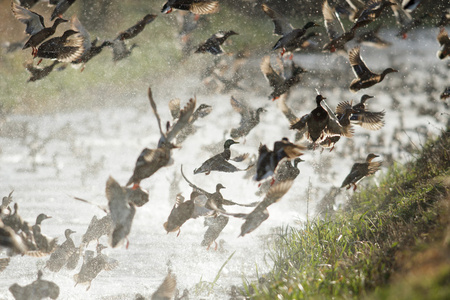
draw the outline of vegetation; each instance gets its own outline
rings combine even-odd
[[[342,298],[397,299],[448,299],[450,295],[450,158],[450,133],[448,129],[437,140],[429,142],[417,156],[416,160],[406,165],[394,165],[378,185],[356,192],[344,209],[328,218],[308,222],[303,228],[285,228],[272,246],[271,258],[275,261],[273,271],[259,279],[260,284],[246,284],[246,294],[255,299],[319,299]]]

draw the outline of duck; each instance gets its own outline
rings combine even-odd
[[[176,276],[169,270],[168,274],[167,275],[161,284],[156,291],[152,294],[151,299],[154,300],[165,300],[172,299],[173,295],[175,294],[177,281],[176,280]]]
[[[450,56],[450,39],[446,30],[445,31],[445,27],[441,26],[440,29],[437,39],[441,47],[441,48],[437,53],[438,58],[442,60]]]
[[[256,169],[256,174],[253,180],[260,181],[274,175],[276,169],[280,161],[285,158],[290,159],[294,159],[304,154],[301,152],[307,149],[304,146],[292,143],[286,137],[279,141],[274,143],[273,151],[269,150],[266,145],[260,145],[259,150],[258,149],[259,155],[257,160]]]
[[[75,1],[76,0],[59,0],[54,9],[51,15],[51,20],[53,20],[58,17],[62,18],[62,14],[64,14],[70,7]]]
[[[8,256],[12,256],[18,254],[24,255],[28,251],[27,247],[20,236],[16,234],[12,228],[4,224],[0,218],[0,249],[5,248]]]
[[[369,46],[381,49],[388,47],[392,45],[393,44],[389,42],[384,40],[380,37],[378,33],[382,26],[382,24],[377,25],[374,29],[371,29],[359,34],[356,38],[356,42],[360,44]]]
[[[346,110],[351,108],[353,110],[350,119],[352,123],[360,126],[365,129],[372,130],[377,130],[381,129],[384,125],[384,121],[385,111],[375,112],[371,112],[366,109],[366,101],[375,97],[365,94],[361,96],[360,103],[353,105],[347,101],[341,102],[337,105],[336,109],[336,113],[338,117],[343,114]]]
[[[204,225],[208,227],[204,235],[203,239],[200,246],[207,247],[206,250],[209,250],[212,244],[215,243],[215,248],[214,248],[217,252],[218,246],[218,245],[216,241],[220,234],[229,222],[229,217],[222,215],[217,215],[219,216],[205,218]]]
[[[107,46],[112,47],[113,42],[107,40],[103,41],[100,45],[97,45],[99,39],[97,38],[91,41],[89,32],[85,28],[79,20],[75,14],[71,19],[71,29],[78,32],[78,33],[83,39],[83,49],[84,47],[83,53],[80,57],[70,62],[75,65],[82,64],[81,72],[83,71],[86,63],[96,56],[102,52],[103,48]]]
[[[397,4],[388,0],[372,0],[374,1],[369,1],[354,22],[355,24],[356,25],[360,27],[365,26],[372,22],[376,19],[380,17],[385,8],[393,6]]]
[[[6,269],[10,262],[10,258],[8,257],[6,258],[0,258],[0,272],[4,271]]]
[[[271,51],[274,51],[278,49],[282,49],[281,54],[282,55],[286,52],[293,51],[298,48],[299,41],[309,28],[321,26],[313,22],[307,22],[303,27],[299,29],[295,29],[282,15],[275,11],[265,4],[262,4],[262,10],[270,17],[274,24],[274,34],[283,36],[276,42]]]
[[[3,224],[11,228],[15,233],[19,233],[19,231],[23,228],[24,224],[24,222],[20,215],[18,213],[18,204],[16,201],[13,206],[14,211],[12,212],[8,215],[2,217],[1,219],[3,222]],[[6,209],[2,209],[2,214],[3,212]],[[4,197],[4,199],[9,199],[6,197]]]
[[[113,224],[111,214],[108,214],[103,217],[99,219],[94,215],[91,220],[86,231],[82,237],[82,243],[88,246],[90,242],[96,240],[98,244],[99,238],[105,235],[110,235],[113,230]]]
[[[360,55],[360,45],[350,50],[349,55],[349,60],[356,78],[351,82],[349,89],[354,93],[361,89],[365,89],[383,81],[386,75],[390,73],[399,72],[391,67],[386,69],[380,74],[373,73],[366,65],[362,59]]]
[[[187,179],[185,175],[181,165],[181,172],[182,176],[189,185],[195,191],[199,194],[204,196],[207,198],[203,206],[209,210],[213,210],[214,208],[218,208],[223,209],[223,205],[236,205],[246,207],[254,207],[256,203],[245,204],[241,204],[228,200],[224,199],[220,191],[220,190],[226,188],[220,183],[216,184],[215,193],[210,193],[203,189],[197,186]]]
[[[180,112],[180,116],[172,128],[166,133],[163,132],[161,126],[161,121],[154,101],[152,95],[151,88],[149,88],[148,93],[149,100],[158,124],[161,136],[156,149],[145,148],[141,153],[137,159],[133,174],[127,182],[126,186],[133,184],[133,189],[138,189],[141,181],[142,180],[151,176],[162,167],[169,165],[173,163],[173,159],[171,159],[171,150],[178,147],[171,142],[182,129],[188,124],[196,105],[196,99],[191,98],[186,106]]]
[[[173,11],[174,7],[176,9],[189,11],[193,13],[198,15],[207,14],[211,14],[217,12],[219,7],[219,1],[201,0],[168,0],[163,6],[161,12],[167,14]]]
[[[145,27],[156,19],[157,15],[151,14],[146,14],[143,19],[137,22],[136,24],[124,31],[120,32],[116,38],[118,40],[122,40],[131,39],[135,37],[145,29]]]
[[[20,7],[21,6],[27,8],[31,8],[41,0],[19,0]]]
[[[289,92],[290,88],[295,85],[299,83],[301,79],[300,75],[308,71],[297,65],[291,60],[292,69],[292,73],[290,77],[285,79],[275,71],[272,67],[270,63],[270,56],[264,56],[260,65],[260,68],[265,77],[269,81],[269,85],[274,89],[268,98],[274,101],[282,95]]]
[[[351,106],[345,108],[342,113],[335,112],[336,117],[338,120],[339,125],[341,126],[343,130],[346,134],[345,136],[349,138],[353,137],[354,132],[350,119],[354,111],[352,107]],[[323,140],[319,143],[322,148],[322,152],[324,148],[330,148],[331,153],[334,148],[336,143],[340,140],[341,136],[342,135],[331,135],[333,136],[328,136]]]
[[[57,247],[50,257],[46,262],[46,268],[53,272],[59,272],[61,269],[67,262],[70,257],[76,250],[75,245],[70,235],[77,232],[70,229],[66,229],[64,234],[66,239],[62,244],[57,246]]]
[[[286,181],[293,181],[297,178],[300,173],[300,169],[298,167],[298,163],[305,161],[299,157],[292,160],[286,160],[280,164],[274,177],[274,183],[271,185],[269,181],[262,183],[258,190],[255,194],[260,197],[262,194],[266,194],[272,185],[278,183]]]
[[[204,53],[208,52],[214,55],[219,55],[225,52],[221,46],[230,36],[234,35],[238,35],[238,33],[232,30],[224,32],[225,31],[218,31],[220,32],[214,34],[204,43],[198,46],[197,51],[196,49],[195,53]]]
[[[42,253],[48,254],[52,253],[55,249],[57,245],[57,239],[55,238],[50,238],[45,235],[41,233],[41,223],[45,220],[51,218],[51,217],[43,213],[42,213],[37,216],[36,220],[35,225],[32,226],[32,230],[35,243],[38,251]]]
[[[341,51],[345,51],[345,44],[354,38],[359,25],[358,23],[354,24],[349,31],[345,31],[345,30],[338,16],[335,11],[335,9],[330,6],[327,0],[322,4],[322,12],[323,14],[325,27],[330,40],[329,42],[324,45],[322,49],[325,51],[335,52],[337,50]]]
[[[111,216],[113,226],[113,230],[110,239],[110,243],[111,247],[115,248],[125,239],[127,239],[126,249],[129,244],[127,237],[129,235],[136,210],[134,204],[130,202],[126,196],[126,192],[124,188],[120,186],[118,182],[113,178],[109,177],[107,181],[105,190],[106,196],[108,200],[108,205]]]
[[[78,59],[82,56],[84,51],[83,40],[82,36],[78,35],[78,32],[71,29],[64,31],[63,36],[52,38],[42,43],[37,50],[36,55],[37,57],[49,59],[55,59],[61,62],[71,62]],[[37,63],[39,64],[42,59]]]
[[[219,210],[219,213],[240,218],[244,218],[245,220],[241,227],[241,231],[239,237],[242,237],[252,232],[261,225],[264,221],[268,219],[269,213],[267,208],[274,203],[280,201],[283,196],[289,191],[293,184],[293,180],[287,180],[289,181],[284,181],[271,186],[269,190],[263,200],[255,207],[253,211],[247,214],[245,213],[230,213],[223,211]]]
[[[37,46],[40,44],[49,37],[55,34],[58,25],[65,22],[69,22],[67,20],[60,18],[56,19],[51,27],[44,27],[43,29],[36,33],[30,36],[30,37],[24,45],[22,49],[26,49],[30,47],[33,49],[32,54],[35,57],[37,54]]]
[[[26,49],[32,46],[32,54],[35,58],[37,51],[37,46],[49,37],[54,34],[59,24],[69,21],[61,18],[56,19],[51,27],[45,27],[44,18],[39,14],[29,10],[17,4],[13,1],[11,1],[11,8],[15,18],[26,25],[26,29],[25,31],[30,37],[24,45],[22,49]]]
[[[440,98],[441,100],[445,100],[449,98],[450,98],[450,86],[446,87],[444,91],[441,93]]]
[[[232,139],[227,139],[224,144],[224,148],[223,152],[215,155],[207,160],[198,168],[194,169],[193,174],[205,173],[205,175],[209,175],[211,171],[229,172],[230,173],[240,171],[246,171],[236,167],[228,162],[231,158],[231,152],[230,147],[234,144],[240,144]],[[238,161],[247,156],[238,156]],[[234,160],[237,158],[233,159]]]
[[[339,121],[332,110],[329,107],[325,101],[326,98],[319,94],[316,97],[316,103],[317,107],[309,113],[294,121],[290,127],[290,129],[295,129],[299,131],[301,135],[306,135],[306,138],[314,144],[319,143],[327,137],[336,136],[344,136],[351,137],[352,133],[348,131],[340,125]]]
[[[232,108],[242,116],[240,122],[239,127],[231,129],[230,135],[232,139],[237,139],[248,135],[250,131],[258,125],[260,121],[260,114],[268,111],[262,107],[257,108],[256,110],[252,110],[246,103],[242,101],[238,101],[235,97],[231,96],[230,101]]]
[[[9,287],[9,290],[13,295],[16,300],[42,299],[46,298],[55,299],[59,297],[60,290],[58,285],[53,282],[42,279],[43,275],[42,271],[39,269],[37,276],[38,278],[30,284],[23,287],[16,283],[15,283]]]
[[[179,193],[176,198],[176,202],[172,209],[172,210],[167,220],[163,225],[163,226],[167,233],[172,232],[178,231],[177,238],[181,231],[181,227],[185,222],[191,218],[194,212],[195,206],[194,200],[191,196],[191,199],[186,201],[184,197]]]
[[[182,144],[187,137],[195,133],[198,130],[194,124],[199,118],[203,118],[209,115],[212,111],[212,106],[202,103],[198,107],[193,113],[191,117],[186,124],[180,131],[176,136],[175,140],[175,144],[179,145]],[[176,98],[169,101],[169,109],[173,119],[175,122],[179,118],[180,108],[180,98]]]
[[[118,266],[118,261],[110,258],[106,255],[101,253],[102,250],[108,248],[101,244],[97,244],[96,249],[97,254],[94,258],[94,252],[86,249],[82,267],[78,274],[74,274],[73,278],[75,282],[75,286],[78,284],[88,284],[86,291],[90,290],[92,280],[96,278],[99,273],[103,271],[108,271],[112,270]]]
[[[29,63],[25,66],[27,71],[31,74],[31,77],[26,81],[29,82],[33,82],[44,78],[50,74],[53,70],[56,65],[60,63],[59,61],[54,61],[49,65],[42,68],[36,67],[34,67],[33,63]]]
[[[382,163],[381,161],[373,162],[373,159],[379,156],[371,152],[367,157],[365,163],[355,163],[352,167],[350,172],[344,180],[340,188],[347,186],[348,190],[352,185],[354,192],[357,187],[357,183],[365,177],[372,175],[379,170]]]

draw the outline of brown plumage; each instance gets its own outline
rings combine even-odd
[[[152,96],[151,90],[149,87],[148,94],[149,100],[158,124],[161,136],[156,149],[145,148],[138,157],[133,174],[126,184],[128,186],[134,184],[133,188],[138,188],[141,180],[142,180],[151,176],[161,168],[168,165],[172,162],[171,157],[171,150],[177,147],[170,142],[176,137],[176,136],[188,123],[195,108],[196,100],[191,98],[188,103],[180,113],[180,116],[178,120],[167,133],[162,132],[161,121],[156,106]]]
[[[161,12],[166,14],[171,13],[173,9],[186,10],[198,15],[205,14],[209,14],[214,13],[218,11],[219,3],[218,1],[200,0],[168,0],[164,5]]]
[[[83,54],[84,50],[83,41],[83,36],[76,34],[79,32],[72,30],[68,30],[64,32],[62,36],[53,38],[48,40],[41,44],[37,50],[36,56],[42,58],[55,59],[61,62],[71,62],[80,58]]]
[[[334,113],[324,101],[326,98],[319,94],[316,98],[316,103],[317,107],[309,113],[298,119],[289,128],[298,130],[302,135],[306,135],[306,138],[313,143],[319,143],[327,137],[338,136],[344,136],[351,137],[352,133],[343,128],[340,124]]]
[[[337,105],[336,112],[338,119],[340,115],[344,114],[345,111],[350,108],[353,109],[352,115],[350,119],[352,123],[360,126],[365,129],[372,130],[377,130],[381,129],[384,125],[384,121],[385,111],[375,112],[371,112],[366,109],[366,101],[374,96],[364,95],[361,98],[360,103],[353,105],[347,101],[341,102]]]
[[[379,170],[382,163],[382,161],[372,162],[373,159],[380,156],[370,153],[367,157],[365,163],[355,163],[352,167],[350,172],[344,180],[340,188],[347,186],[348,190],[353,184],[353,190],[356,190],[358,182],[367,176],[373,175],[377,171]]]
[[[184,201],[185,199],[180,192],[177,196],[175,205],[174,205],[170,214],[167,220],[163,225],[167,233],[172,232],[179,231],[177,237],[180,233],[180,228],[185,222],[191,218],[194,212],[195,206],[194,199],[189,199],[191,200]]]
[[[301,78],[300,75],[306,72],[303,68],[297,65],[291,60],[292,68],[292,75],[288,78],[284,78],[273,69],[270,63],[270,56],[264,56],[261,62],[260,68],[265,77],[268,81],[273,90],[269,97],[269,99],[275,100],[285,93],[289,92],[290,88],[299,83]]]
[[[231,30],[225,32],[221,31],[217,33],[212,35],[206,42],[198,46],[197,51],[196,49],[195,53],[204,53],[208,52],[214,55],[218,55],[223,53],[224,52],[221,46],[228,38],[229,37],[233,35],[237,35],[239,34]]]
[[[337,50],[345,50],[345,44],[354,38],[356,33],[356,29],[360,26],[356,23],[349,31],[345,31],[345,30],[334,8],[331,8],[327,0],[322,4],[322,12],[324,17],[324,21],[325,25],[330,41],[323,46],[323,50],[334,52]]]
[[[387,74],[394,72],[398,72],[397,70],[390,68],[385,69],[381,74],[374,73],[367,67],[365,63],[362,59],[360,55],[360,47],[358,46],[349,51],[349,60],[356,78],[352,81],[349,88],[353,92],[357,92],[358,90],[368,88],[380,82],[384,79]]]
[[[437,39],[441,47],[441,48],[437,53],[438,58],[440,59],[444,59],[448,56],[450,56],[450,39],[446,30],[445,31],[445,27],[441,27],[439,33],[437,37]]]

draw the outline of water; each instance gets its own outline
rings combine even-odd
[[[152,177],[143,181],[141,186],[149,191],[150,201],[137,211],[129,238],[130,247],[107,248],[102,252],[119,261],[119,266],[114,270],[100,272],[88,292],[83,285],[74,287],[73,275],[81,268],[81,260],[76,270],[53,273],[44,269],[44,279],[53,281],[60,286],[60,299],[132,299],[138,293],[148,297],[154,292],[166,275],[169,266],[177,277],[177,287],[181,290],[188,288],[192,298],[218,299],[227,297],[231,284],[241,285],[243,277],[255,281],[257,272],[261,274],[270,270],[271,264],[267,244],[273,237],[275,227],[285,225],[300,226],[300,222],[317,216],[315,206],[331,187],[340,186],[355,160],[364,160],[369,151],[380,154],[385,163],[373,179],[366,179],[376,185],[377,179],[394,161],[404,163],[411,159],[410,152],[420,147],[428,137],[437,135],[448,121],[448,105],[437,98],[449,82],[447,64],[434,56],[438,46],[435,38],[436,30],[417,31],[410,40],[395,40],[394,46],[385,50],[363,48],[362,57],[373,71],[378,72],[388,66],[400,69],[399,73],[391,74],[380,84],[353,96],[347,89],[353,75],[347,60],[337,56],[300,54],[295,57],[296,62],[310,70],[317,70],[328,78],[318,78],[313,74],[305,76],[304,83],[294,89],[288,103],[299,117],[314,109],[314,88],[318,86],[332,108],[340,101],[353,99],[357,101],[364,92],[376,97],[368,101],[371,111],[386,110],[385,128],[373,132],[357,127],[353,141],[342,138],[333,152],[308,151],[302,158],[307,161],[300,164],[301,173],[290,190],[280,202],[269,207],[270,218],[251,234],[238,238],[243,220],[232,218],[220,236],[224,243],[217,252],[200,246],[205,230],[202,218],[184,223],[179,238],[176,233],[166,234],[162,225],[168,217],[178,192],[188,197],[191,190],[179,173],[181,163],[189,180],[211,193],[219,181],[227,188],[221,191],[225,198],[242,203],[250,203],[262,198],[256,196],[257,182],[242,178],[244,173],[227,174],[217,173],[193,175],[192,171],[213,154],[201,147],[224,140],[224,131],[238,125],[239,117],[229,105],[230,95],[197,94],[197,104],[206,103],[213,106],[213,113],[198,121],[199,131],[185,141],[182,148],[173,150],[174,165],[161,169]],[[74,240],[77,246],[93,215],[101,217],[105,214],[97,207],[74,200],[75,195],[103,206],[107,204],[104,194],[106,179],[111,175],[123,185],[131,175],[137,158],[143,147],[155,148],[160,134],[144,91],[126,107],[109,107],[38,116],[24,115],[10,115],[4,124],[0,139],[0,191],[4,197],[14,188],[13,200],[19,204],[19,214],[31,225],[39,213],[44,212],[53,217],[42,224],[42,232],[63,242],[65,228],[75,229]],[[246,152],[256,154],[260,142],[272,148],[273,142],[285,136],[293,138],[295,133],[288,129],[289,123],[276,107],[276,103],[268,101],[269,90],[259,70],[260,57],[246,64],[255,75],[256,92],[241,92],[234,94],[245,98],[253,107],[264,106],[269,111],[262,116],[262,122],[240,144],[232,146],[232,156]],[[37,270],[43,268],[48,257],[40,258],[15,256],[0,277],[0,299],[13,299],[8,287],[14,283],[25,285],[36,279]],[[163,87],[154,86],[154,95],[163,122],[170,119]],[[170,91],[182,100],[182,106],[197,90],[191,80],[185,85],[180,77],[180,91]],[[234,253],[212,289],[195,287],[201,281],[213,283],[221,265]],[[336,200],[335,207],[345,202],[352,192],[343,190]],[[241,207],[226,207],[231,212],[251,211]],[[329,79],[337,74],[341,79],[334,82]],[[100,243],[107,244],[107,239],[103,236]],[[95,250],[95,242],[88,249]]]

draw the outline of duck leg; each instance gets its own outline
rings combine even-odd
[[[357,187],[357,186],[354,182],[353,184],[354,186],[353,191],[356,191]]]
[[[178,237],[179,236],[181,232],[181,227],[178,231],[177,236]]]

